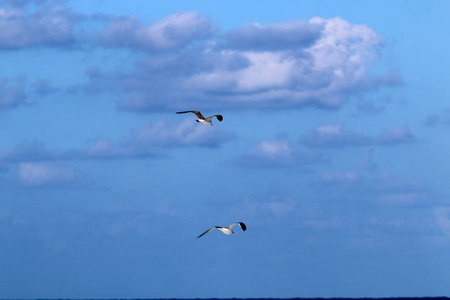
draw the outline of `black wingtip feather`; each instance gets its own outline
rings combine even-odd
[[[246,226],[243,222],[239,222],[239,224],[243,231],[246,231],[247,227]]]

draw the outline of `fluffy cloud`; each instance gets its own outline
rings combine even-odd
[[[383,132],[377,136],[370,136],[359,133],[346,130],[343,124],[338,125],[323,125],[313,129],[301,135],[300,142],[304,145],[309,147],[324,148],[336,148],[354,146],[365,146],[380,145],[384,146],[408,143],[415,141],[414,137],[407,126],[400,126]]]
[[[305,153],[293,148],[286,140],[267,140],[259,143],[247,153],[239,157],[235,161],[235,163],[240,166],[265,168],[284,167],[292,167],[305,166],[318,163],[323,163],[325,160],[323,156],[317,153]]]
[[[195,12],[181,12],[168,16],[149,26],[144,26],[134,17],[120,18],[116,18],[107,23],[106,27],[98,35],[98,40],[100,45],[107,47],[118,47],[151,51],[158,51],[174,49],[188,45],[192,41],[209,37],[212,33],[212,22],[206,17],[201,17]]]
[[[39,46],[66,46],[71,44],[74,40],[73,30],[78,18],[64,6],[53,3],[48,5],[44,3],[46,5],[40,6],[37,10],[30,13],[25,9],[21,8],[0,8],[0,49],[16,49]]]

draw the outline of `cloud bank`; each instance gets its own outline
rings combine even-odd
[[[315,17],[305,21],[294,20],[289,22],[268,24],[249,24],[227,31],[223,30],[208,17],[194,11],[177,12],[147,25],[134,16],[87,15],[75,12],[61,2],[47,1],[20,2],[22,4],[0,9],[0,49],[11,51],[39,47],[62,47],[71,51],[90,51],[98,49],[105,51],[129,50],[135,62],[127,71],[108,71],[97,65],[89,69],[86,83],[72,83],[66,91],[116,95],[117,107],[122,110],[138,112],[173,111],[182,107],[207,109],[299,109],[310,106],[326,109],[339,109],[353,96],[375,90],[381,87],[399,84],[400,78],[389,70],[377,74],[369,70],[371,65],[378,61],[383,40],[371,27],[351,23],[339,17],[327,19]],[[41,93],[58,90],[43,78],[38,88]]]
[[[179,53],[162,53],[156,62],[153,56],[145,56],[138,61],[134,69],[127,73],[105,75],[90,81],[90,85],[111,80],[117,84],[125,95],[119,99],[121,109],[132,111],[148,111],[170,109],[188,105],[200,107],[233,109],[298,108],[313,106],[328,109],[335,109],[341,107],[349,97],[383,86],[397,84],[400,79],[391,73],[376,75],[368,73],[367,65],[376,59],[375,49],[381,46],[382,40],[374,31],[366,26],[352,24],[339,18],[327,19],[314,18],[306,22],[295,21],[283,24],[257,25],[248,25],[224,35],[212,38],[206,43],[186,49]]]

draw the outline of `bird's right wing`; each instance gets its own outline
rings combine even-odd
[[[246,231],[247,227],[246,226],[243,222],[238,222],[231,224],[229,227],[231,230],[234,226],[239,225],[243,231]]]
[[[219,115],[214,115],[221,123],[223,119],[223,116],[218,114]]]

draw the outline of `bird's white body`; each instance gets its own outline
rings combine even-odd
[[[218,229],[223,233],[227,235],[234,234],[234,232],[229,228],[216,228]]]
[[[202,124],[207,125],[212,124],[212,123],[211,119],[199,119],[196,121]]]

